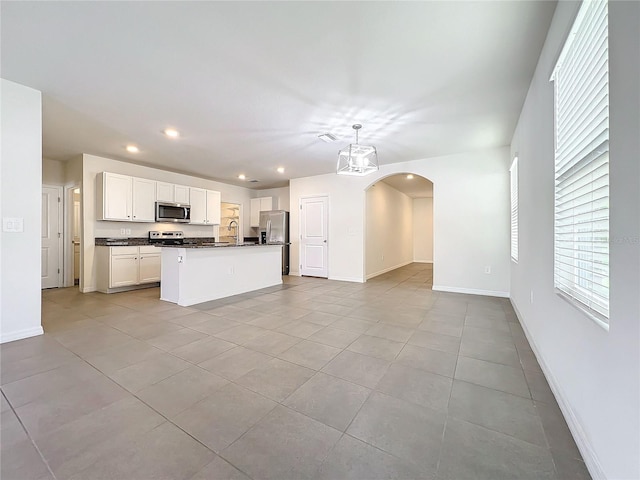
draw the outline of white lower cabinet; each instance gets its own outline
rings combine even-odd
[[[153,246],[98,246],[96,250],[98,274],[97,283],[97,290],[104,293],[111,293],[125,287],[129,288],[160,281],[161,267],[161,253],[159,249]]]
[[[115,288],[134,285],[138,284],[138,259],[137,254],[133,255],[112,255],[110,259],[109,284],[108,283],[109,288]]]
[[[146,283],[159,282],[161,274],[161,253],[159,249],[155,247],[139,247],[141,251],[140,252],[138,270],[138,279],[141,284]],[[154,249],[154,253],[143,253],[142,248],[150,248]]]

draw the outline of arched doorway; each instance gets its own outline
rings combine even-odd
[[[431,287],[433,283],[433,183],[426,178],[414,173],[406,172],[391,175],[378,180],[365,189],[364,276],[366,280],[375,279],[380,282],[392,277],[413,284]]]

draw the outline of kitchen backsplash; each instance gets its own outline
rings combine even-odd
[[[209,237],[218,236],[218,227],[214,226],[160,223],[145,223],[101,221],[96,221],[94,232],[95,238],[113,238],[148,237],[148,231],[183,231],[186,237]]]

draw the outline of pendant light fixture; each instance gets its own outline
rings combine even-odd
[[[360,145],[358,142],[358,130],[362,128],[362,124],[355,124],[351,127],[355,130],[356,136],[355,144],[351,144],[347,147],[339,151],[338,155],[337,170],[337,174],[348,175],[363,176],[378,170],[379,169],[376,148],[373,146]]]

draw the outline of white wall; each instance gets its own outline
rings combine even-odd
[[[23,219],[24,231],[19,233],[1,232],[0,241],[0,343],[42,334],[41,319],[41,227],[42,167],[41,92],[3,79],[0,84],[1,152],[0,180],[1,190],[0,206],[3,217],[17,217]]]
[[[413,199],[413,262],[433,263],[433,197],[427,197],[425,198],[417,198]]]
[[[62,162],[46,158],[42,158],[42,183],[45,185],[65,185],[65,164]]]
[[[577,3],[559,2],[512,141],[512,154],[519,153],[519,262],[512,265],[511,299],[574,435],[593,478],[640,479],[639,433],[640,389],[640,247],[640,134],[640,2],[609,2],[610,103],[610,328],[608,332],[553,292],[553,188],[554,184],[553,87],[549,77],[578,9]]]
[[[413,254],[413,203],[411,198],[383,182],[378,182],[370,187],[366,192],[365,239],[365,272],[368,279],[412,262]]]
[[[434,263],[438,265],[435,270],[434,289],[507,296],[509,288],[509,148],[501,148],[483,151],[446,156],[380,166],[379,172],[363,177],[354,177],[332,174],[294,179],[290,183],[291,206],[292,274],[299,274],[299,244],[296,237],[299,231],[299,203],[302,196],[329,194],[329,226],[328,230],[329,278],[354,281],[364,281],[364,236],[365,190],[368,186],[389,175],[409,172],[423,176],[434,183]],[[484,266],[491,266],[492,272],[489,276],[484,273]]]
[[[96,290],[96,274],[94,262],[96,237],[121,237],[120,228],[131,228],[131,234],[126,237],[146,237],[149,230],[183,230],[188,237],[204,237],[217,235],[217,227],[193,225],[176,225],[160,223],[144,223],[101,221],[96,221],[96,180],[97,174],[104,171],[128,175],[219,191],[221,192],[221,201],[240,204],[243,206],[243,231],[248,234],[250,218],[250,202],[253,192],[249,189],[195,177],[86,154],[82,156],[82,223],[83,221],[81,291],[87,292]]]
[[[71,241],[73,234],[71,226],[73,223],[73,209],[68,207],[68,195],[65,195],[65,207],[64,216],[65,220],[64,235],[64,286],[70,286],[74,285],[74,276],[73,272],[74,268],[73,261],[74,255]],[[80,155],[64,162],[64,168],[65,186],[72,187],[82,185],[82,156]],[[83,209],[82,202],[80,199],[80,233],[81,249],[83,244],[83,224],[82,213]],[[82,278],[82,249],[80,255],[80,273]]]

